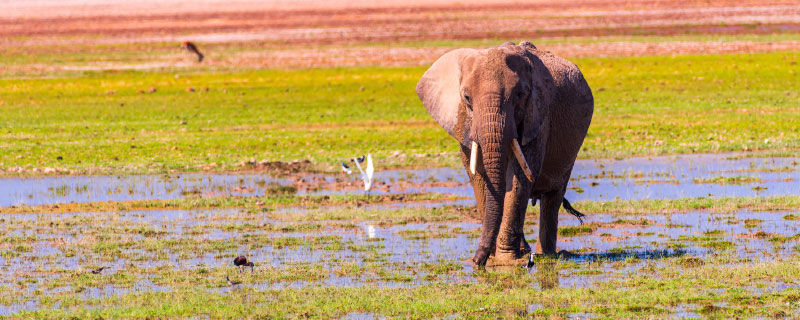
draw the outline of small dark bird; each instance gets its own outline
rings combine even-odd
[[[109,269],[109,267],[100,267],[96,269],[89,271],[93,274],[99,274],[105,269]]]
[[[247,258],[243,256],[239,256],[235,258],[233,262],[235,266],[239,267],[241,272],[243,267],[251,267],[251,271],[254,271],[254,264],[253,262],[247,261]]]
[[[351,174],[352,172],[352,171],[348,165],[344,162],[341,162],[341,168],[343,173]]]
[[[366,157],[367,156],[363,155],[360,157],[356,158],[356,161],[359,163],[363,163],[365,161]]]
[[[230,280],[228,276],[226,276],[227,283],[232,286],[236,285],[241,284],[241,281],[238,281]]]
[[[189,41],[183,41],[181,47],[191,53],[195,54],[198,58],[198,62],[202,62],[204,56],[198,49],[195,44]]]

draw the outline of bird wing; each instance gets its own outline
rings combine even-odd
[[[365,191],[369,191],[371,187],[374,171],[373,161],[371,155],[372,154],[368,154],[367,159],[366,175],[365,186]]]
[[[357,159],[358,158],[354,158],[354,161],[361,174],[362,179],[364,182],[365,186],[365,190],[369,191],[369,187],[371,187],[370,183],[368,180],[367,176],[361,166]]]

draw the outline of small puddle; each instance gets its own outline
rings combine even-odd
[[[381,316],[377,316],[377,317],[373,314],[371,313],[367,313],[353,312],[346,315],[339,319],[356,320],[370,320],[385,319],[385,317]]]

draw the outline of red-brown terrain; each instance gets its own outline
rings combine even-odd
[[[797,49],[798,40],[760,41],[730,39],[739,35],[800,34],[800,2],[780,0],[756,1],[683,1],[675,0],[629,1],[620,0],[536,1],[514,4],[501,1],[390,1],[377,3],[366,1],[306,1],[302,2],[274,1],[264,3],[253,1],[226,2],[214,0],[197,3],[181,0],[147,1],[41,1],[28,2],[0,2],[0,47],[13,54],[148,52],[164,51],[185,40],[190,40],[211,51],[205,64],[226,66],[275,67],[308,67],[364,65],[415,65],[428,63],[454,46],[447,41],[493,40],[511,41],[576,38],[595,40],[576,42],[564,41],[547,44],[543,48],[567,56],[612,56],[776,51]],[[186,64],[184,57],[177,50],[168,54],[160,54],[150,62],[124,65],[102,59],[91,65],[59,66],[31,63],[24,68],[43,71],[68,69],[143,68],[172,66]],[[711,39],[660,42],[623,39],[632,36],[685,36],[729,36],[724,42]],[[21,68],[5,66],[9,72]]]

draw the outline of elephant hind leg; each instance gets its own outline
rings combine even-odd
[[[537,244],[537,253],[542,254],[557,254],[556,247],[558,227],[558,213],[563,201],[565,189],[555,190],[543,194],[540,203],[539,228],[539,240]]]

